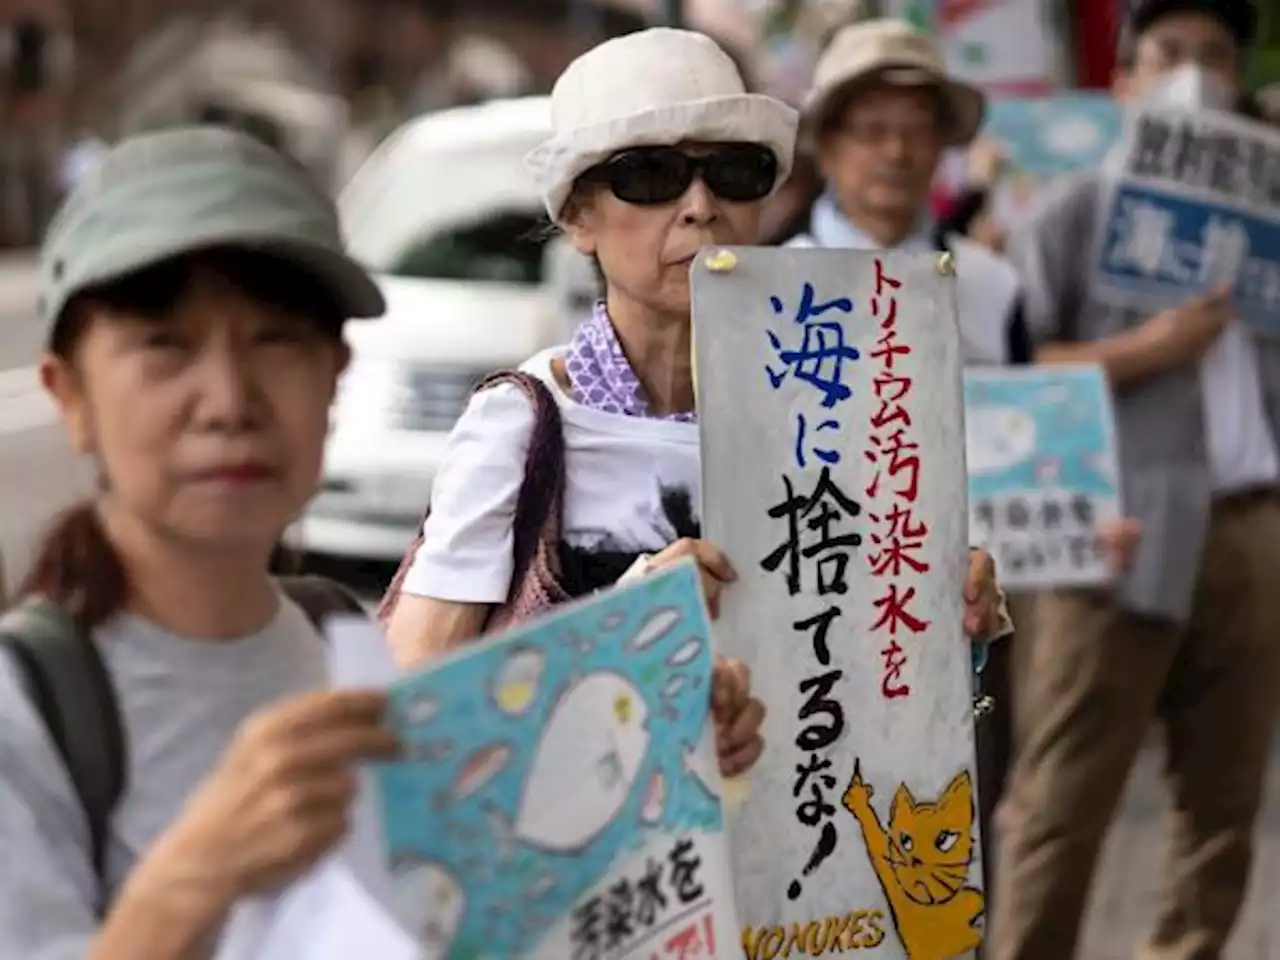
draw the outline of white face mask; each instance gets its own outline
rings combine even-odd
[[[1231,111],[1235,105],[1230,91],[1215,75],[1194,64],[1189,64],[1177,68],[1163,77],[1150,89],[1142,100],[1142,107],[1171,107],[1181,109]]]

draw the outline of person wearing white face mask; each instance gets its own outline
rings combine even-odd
[[[1168,960],[1210,960],[1221,957],[1246,893],[1257,816],[1280,699],[1280,597],[1273,586],[1280,550],[1280,347],[1255,338],[1236,319],[1228,292],[1218,291],[1149,317],[1090,299],[1091,245],[1106,196],[1100,173],[1090,173],[1059,184],[1007,250],[1022,274],[1027,318],[1038,362],[1096,362],[1105,368],[1115,389],[1124,499],[1142,526],[1128,572],[1112,591],[1058,591],[1037,598],[1031,626],[1035,639],[1025,680],[1022,742],[1004,802],[991,932],[992,960],[1067,960],[1073,958],[1098,850],[1151,720],[1163,720],[1175,813],[1162,911],[1140,957]],[[1256,32],[1257,10],[1246,0],[1141,0],[1131,6],[1115,92],[1124,101],[1231,111],[1240,100],[1242,66]]]

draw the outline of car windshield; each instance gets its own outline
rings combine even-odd
[[[544,248],[553,235],[541,214],[523,212],[503,212],[452,230],[427,234],[410,244],[392,264],[389,273],[396,276],[429,279],[538,284],[543,281],[543,260]]]

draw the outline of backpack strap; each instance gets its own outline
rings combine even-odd
[[[19,675],[64,764],[90,827],[92,865],[99,879],[104,877],[106,846],[111,815],[124,792],[127,766],[127,747],[115,691],[97,646],[57,604],[41,598],[27,597],[0,619],[0,646],[8,650],[19,668]]]

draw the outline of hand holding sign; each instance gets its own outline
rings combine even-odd
[[[1191,298],[1181,306],[1162,311],[1151,317],[1142,328],[1150,348],[1160,360],[1161,366],[1171,369],[1198,361],[1213,343],[1235,314],[1229,288],[1224,286],[1204,295]]]
[[[683,537],[649,559],[646,564],[646,572],[669,566],[691,556],[697,561],[707,607],[712,620],[718,616],[720,595],[725,585],[737,579],[737,574],[723,552],[708,542]]]
[[[986,189],[993,187],[1003,174],[1006,164],[1005,150],[1000,141],[993,138],[981,138],[970,147],[967,157],[966,177],[969,184],[975,187]]]
[[[717,751],[722,775],[728,777],[737,776],[751,767],[763,752],[763,741],[761,731],[765,715],[765,707],[759,699],[752,696],[749,669],[744,662],[717,657],[712,678],[712,710],[717,732]]]
[[[1095,531],[1106,552],[1108,565],[1115,574],[1125,573],[1129,566],[1140,535],[1139,522],[1133,518],[1122,517],[1109,519],[1099,523]]]
[[[989,638],[998,630],[1000,623],[1001,593],[998,585],[994,560],[990,553],[982,549],[972,549],[970,553],[970,564],[964,589],[965,607],[964,623],[966,636],[978,640]]]

